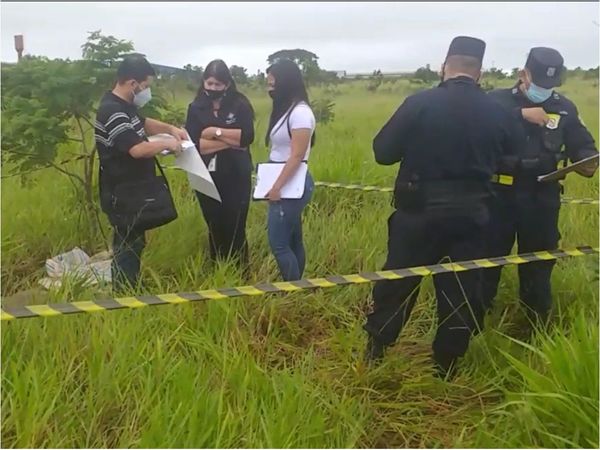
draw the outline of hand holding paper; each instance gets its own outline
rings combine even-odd
[[[181,145],[182,151],[178,154],[176,154],[175,165],[181,169],[187,172],[188,180],[193,189],[206,195],[220,202],[221,200],[219,193],[213,181],[211,176],[198,152],[194,143],[190,140],[182,140]],[[155,140],[162,139],[164,135],[155,135],[148,138],[150,141]],[[171,154],[167,151],[165,154]]]
[[[171,135],[183,141],[190,140],[190,139],[189,135],[185,129],[173,126],[172,128]]]
[[[173,144],[160,152],[164,156],[172,154],[177,154],[181,152],[185,148],[183,143],[187,141],[183,141],[170,134],[162,133],[147,137],[150,142],[159,141],[163,141],[172,142]],[[186,139],[190,139],[189,138],[186,131]],[[176,145],[178,143],[181,145]]]

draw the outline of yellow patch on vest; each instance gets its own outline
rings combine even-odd
[[[557,129],[561,118],[559,114],[547,114],[549,120],[546,125],[547,128],[552,130]]]

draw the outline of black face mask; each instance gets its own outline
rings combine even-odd
[[[271,98],[271,99],[275,100],[277,96],[277,94],[275,90],[273,89],[274,90],[270,90],[269,89],[268,94]]]
[[[225,90],[211,90],[205,89],[205,95],[212,100],[217,100],[221,98],[225,95]]]

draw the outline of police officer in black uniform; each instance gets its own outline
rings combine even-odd
[[[576,106],[563,95],[553,89],[560,85],[563,68],[563,57],[553,48],[537,47],[530,50],[524,69],[520,71],[517,85],[512,88],[492,91],[488,94],[511,113],[517,126],[515,131],[521,144],[519,157],[504,158],[501,162],[494,186],[497,196],[492,208],[489,234],[490,256],[499,256],[511,253],[516,235],[519,252],[530,252],[557,248],[560,237],[558,227],[561,187],[558,181],[546,182],[537,182],[537,176],[556,170],[558,165],[568,159],[575,162],[598,153],[594,141],[579,117]],[[527,309],[529,317],[543,325],[547,320],[552,301],[550,280],[554,261],[540,261],[519,266],[520,296]],[[484,270],[484,302],[488,308],[495,297],[501,272],[501,268]],[[598,164],[592,163],[577,170],[581,175],[592,177]]]
[[[478,84],[485,47],[484,41],[469,37],[457,37],[452,41],[442,70],[443,80],[437,87],[408,97],[374,139],[373,148],[378,164],[389,165],[402,161],[393,191],[395,210],[388,220],[388,254],[384,270],[485,257],[484,233],[489,219],[488,204],[491,193],[491,179],[500,157],[512,151],[510,115],[481,90]],[[434,275],[439,323],[433,346],[433,355],[440,375],[445,376],[453,369],[456,360],[466,352],[472,333],[481,326],[483,311],[481,300],[481,272],[473,271]],[[381,358],[386,347],[394,343],[408,319],[418,295],[421,278],[410,278],[376,282],[373,291],[374,307],[364,327],[370,336],[365,357],[370,361]]]

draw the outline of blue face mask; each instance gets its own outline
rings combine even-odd
[[[525,92],[528,99],[532,102],[537,104],[542,103],[548,99],[549,99],[553,92],[553,89],[549,89],[543,88],[538,86],[531,82],[529,88]]]

